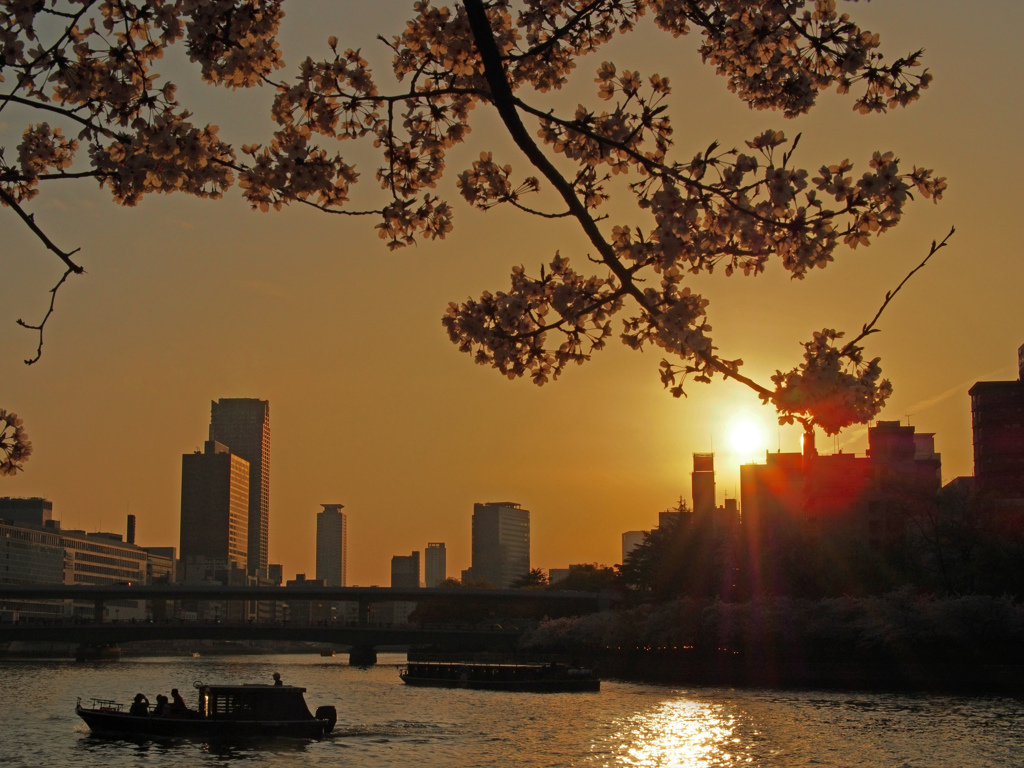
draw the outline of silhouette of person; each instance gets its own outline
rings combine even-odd
[[[283,685],[280,673],[276,672],[272,675],[274,682],[274,686],[279,686]]]
[[[153,714],[157,716],[166,716],[169,712],[169,701],[168,697],[162,694],[158,694],[156,698],[156,705]]]
[[[188,708],[184,700],[179,693],[178,689],[174,688],[171,692],[172,699],[169,710],[171,714],[185,714],[188,712]]]
[[[133,703],[130,708],[129,714],[135,716],[147,716],[149,713],[149,703],[147,698],[142,692],[136,694]]]

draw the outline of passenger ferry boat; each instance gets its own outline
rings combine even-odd
[[[506,663],[412,662],[400,668],[400,677],[407,685],[420,686],[534,692],[595,692],[600,690],[600,680],[591,669],[557,663],[526,663],[522,664]]]
[[[96,735],[125,737],[162,738],[186,737],[207,740],[228,740],[258,737],[283,737],[320,739],[332,731],[337,719],[335,706],[321,706],[311,715],[304,699],[305,688],[282,684],[279,675],[275,673],[274,684],[208,685],[197,681],[194,685],[198,692],[198,709],[177,713],[157,714],[144,705],[134,705],[127,709],[124,704],[106,699],[90,699],[91,704],[84,706],[80,697],[76,706],[76,712]]]

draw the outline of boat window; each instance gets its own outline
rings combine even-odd
[[[237,717],[245,715],[250,708],[248,703],[243,697],[239,697],[233,694],[217,694],[210,697],[208,714],[212,717],[223,716],[230,716]]]

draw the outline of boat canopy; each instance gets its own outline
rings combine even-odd
[[[306,704],[303,695],[305,688],[295,686],[254,684],[250,685],[202,685],[199,689],[199,715],[212,719],[249,720],[305,720],[313,717]]]

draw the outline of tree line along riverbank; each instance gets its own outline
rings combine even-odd
[[[603,676],[644,682],[703,685],[848,688],[1024,694],[1024,605],[1010,597],[971,596],[938,598],[903,590],[880,596],[803,600],[783,597],[738,603],[683,598],[657,605],[542,621],[522,642],[521,650],[531,653],[559,653],[585,659],[597,666]]]

